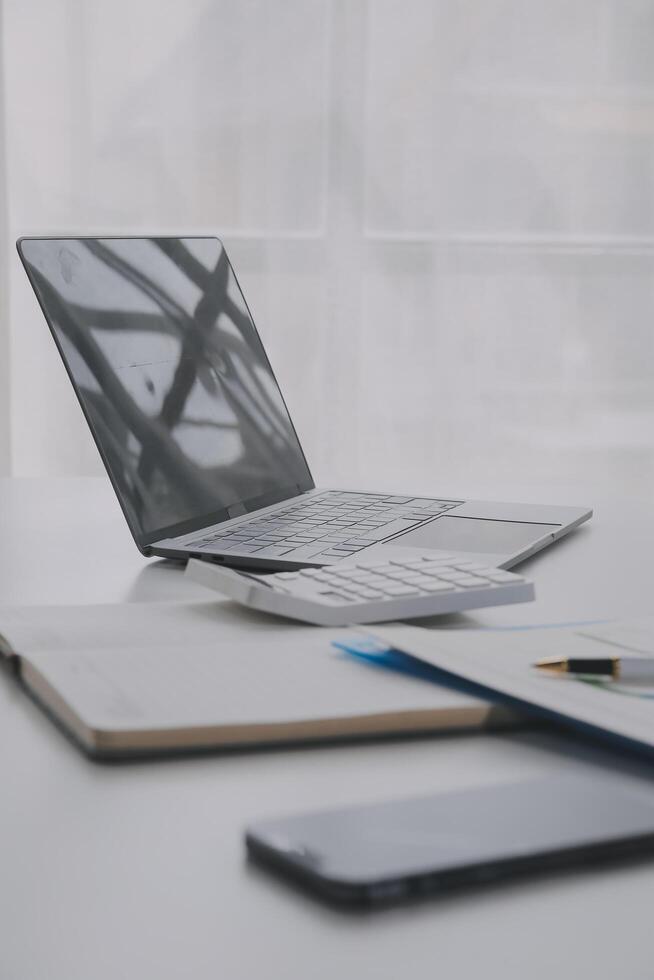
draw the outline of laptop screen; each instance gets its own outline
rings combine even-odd
[[[222,244],[216,238],[86,239],[22,239],[18,248],[133,532],[140,544],[199,528],[288,498],[313,486],[313,481],[273,372]]]

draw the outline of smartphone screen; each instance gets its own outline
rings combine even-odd
[[[654,789],[627,784],[618,777],[555,777],[495,785],[333,811],[313,813],[264,822],[248,829],[245,840],[251,857],[288,874],[337,901],[352,902],[387,901],[515,873],[548,868],[654,849]]]

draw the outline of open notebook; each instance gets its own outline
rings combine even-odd
[[[22,680],[31,693],[93,755],[110,755],[444,729],[508,724],[514,716],[482,699],[361,661],[331,646],[346,636],[348,631],[304,626],[214,601],[83,606],[0,607],[0,628],[2,653],[15,660]]]

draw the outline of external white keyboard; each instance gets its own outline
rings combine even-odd
[[[195,581],[252,608],[319,625],[340,626],[428,616],[457,612],[480,607],[527,601],[534,598],[534,586],[518,574],[449,556],[434,557],[433,553],[417,553],[411,558],[385,559],[379,549],[377,558],[357,561],[350,559],[327,568],[313,568],[265,575],[239,572],[218,564],[196,559],[189,560],[186,574]]]

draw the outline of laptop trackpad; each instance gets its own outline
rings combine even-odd
[[[527,523],[448,516],[444,516],[415,530],[409,531],[393,541],[387,543],[386,548],[395,544],[407,547],[428,548],[479,553],[495,553],[508,556],[520,551],[549,533],[553,534],[560,525]]]

